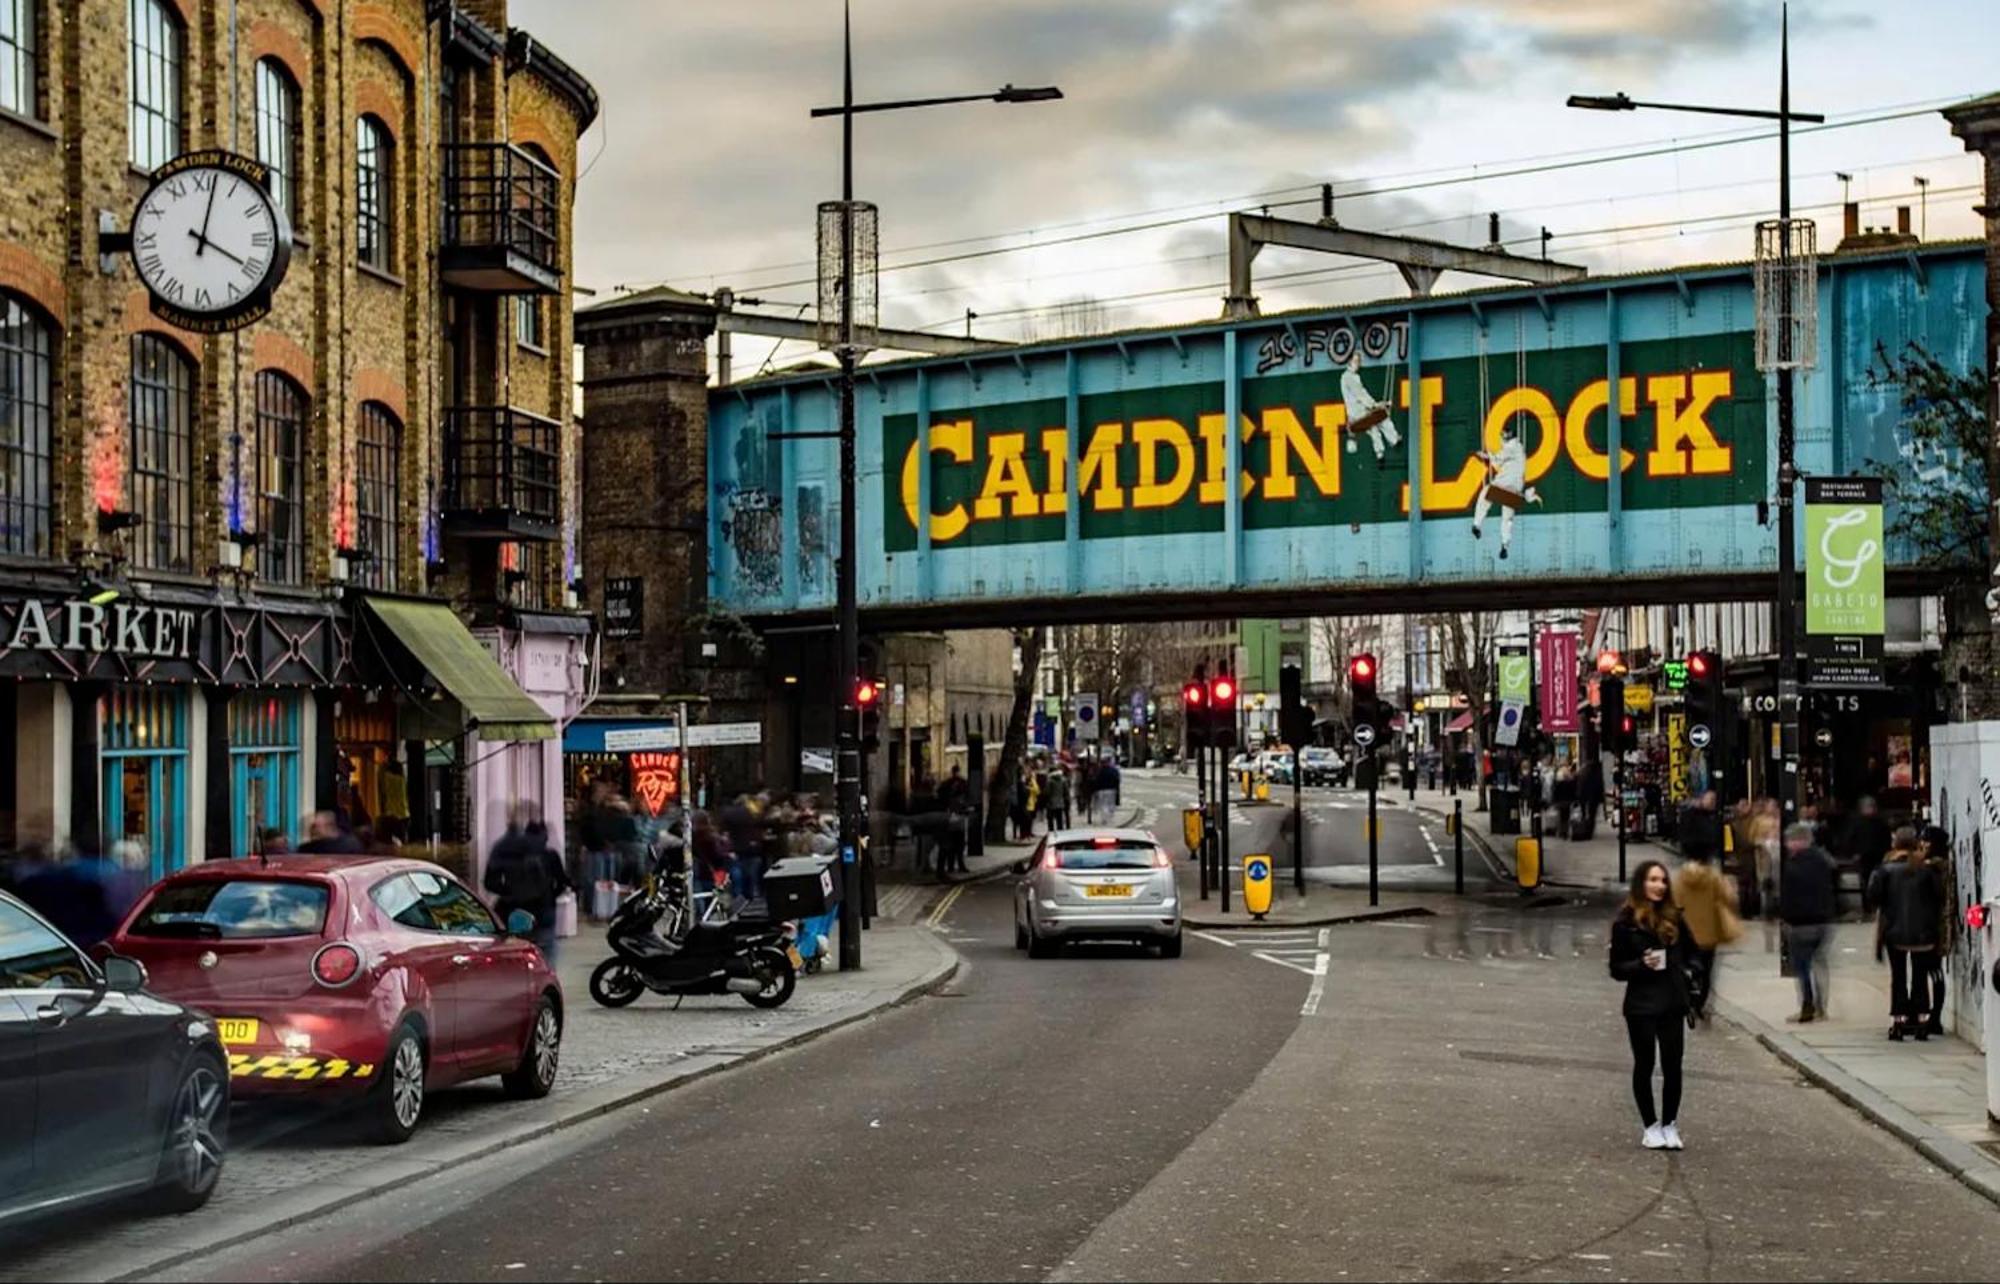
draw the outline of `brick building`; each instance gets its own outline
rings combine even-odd
[[[565,607],[575,564],[575,423],[570,411],[570,231],[577,137],[597,112],[590,84],[527,33],[507,27],[505,0],[0,0],[0,392],[0,678],[0,719],[21,749],[0,785],[0,840],[93,847],[130,837],[148,850],[154,870],[248,850],[268,828],[296,841],[305,811],[338,806],[357,822],[411,806],[413,836],[490,842],[510,797],[541,801],[560,824],[561,771],[553,730],[581,699],[588,621]],[[100,254],[99,231],[126,229],[157,165],[197,148],[224,148],[262,161],[295,235],[290,265],[265,318],[234,334],[190,334],[157,318],[127,256]],[[387,783],[392,760],[427,787]]]

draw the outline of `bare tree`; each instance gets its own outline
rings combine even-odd
[[[1486,695],[1493,681],[1495,644],[1502,617],[1496,612],[1461,612],[1424,617],[1424,622],[1436,632],[1444,662],[1446,685],[1452,693],[1464,697],[1471,720],[1468,730],[1475,764],[1482,753]],[[1484,810],[1487,805],[1484,775],[1480,775],[1478,809]]]
[[[1025,756],[1028,732],[1045,632],[1040,626],[1013,629],[1013,639],[1019,655],[1019,666],[1014,676],[1014,696],[998,762],[988,781],[985,820],[985,835],[988,842],[1004,842],[1007,837],[1007,824],[1015,781]]]

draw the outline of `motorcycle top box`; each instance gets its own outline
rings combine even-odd
[[[775,863],[764,872],[763,889],[770,919],[778,921],[813,917],[824,913],[839,900],[839,876],[834,868],[837,858],[831,854],[788,858]]]

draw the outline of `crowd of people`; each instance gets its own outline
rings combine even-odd
[[[1051,833],[1071,826],[1076,815],[1086,824],[1109,823],[1120,796],[1122,785],[1121,771],[1114,758],[1083,757],[1072,767],[1061,758],[1023,762],[1017,767],[1010,816],[1013,836],[1020,841],[1034,837],[1038,821]],[[1073,817],[1072,797],[1076,805]]]

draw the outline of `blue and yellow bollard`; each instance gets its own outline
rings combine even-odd
[[[1244,909],[1255,918],[1261,920],[1270,910],[1273,894],[1273,864],[1269,854],[1249,854],[1244,857],[1242,889]]]

